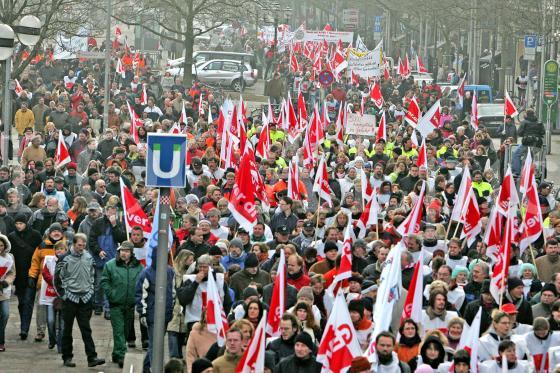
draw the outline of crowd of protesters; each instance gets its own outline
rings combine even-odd
[[[370,88],[366,79],[356,84],[345,78],[327,88],[319,86],[310,62],[298,55],[301,72],[290,71],[290,54],[264,54],[270,69],[267,90],[273,104],[285,98],[295,79],[311,113],[316,102],[330,121],[320,148],[326,159],[332,207],[313,192],[313,172],[300,165],[301,194],[296,198],[287,197],[289,162],[299,152],[303,135],[292,144],[281,125],[270,123],[271,144],[268,159],[256,159],[266,190],[268,208],[258,200],[258,221],[251,231],[241,228],[227,207],[236,179],[236,168],[221,168],[219,123],[220,103],[196,82],[186,87],[178,78],[165,86],[143,58],[132,58],[125,49],[123,59],[127,74],[110,85],[110,103],[103,103],[102,68],[89,62],[42,59],[18,78],[23,91],[14,98],[13,130],[17,132],[19,143],[13,145],[13,165],[0,168],[0,259],[13,262],[8,272],[0,272],[0,351],[10,351],[5,339],[12,286],[17,297],[21,341],[32,337],[60,353],[65,367],[73,367],[72,325],[77,320],[90,367],[106,363],[97,356],[90,325],[91,316],[109,319],[113,332],[112,362],[123,366],[126,351],[136,348],[137,336],[145,352],[144,371],[149,372],[153,337],[156,265],[167,265],[167,299],[165,319],[169,357],[181,359],[188,372],[233,372],[271,300],[281,250],[286,256],[286,313],[281,316],[280,337],[268,341],[264,372],[320,372],[322,365],[315,360],[332,303],[327,291],[338,271],[346,227],[360,216],[364,207],[362,170],[380,205],[377,224],[367,226],[367,236],[352,243],[352,276],[342,283],[349,311],[361,349],[367,349],[374,326],[372,320],[379,282],[389,251],[403,239],[396,230],[417,202],[423,184],[427,185],[420,232],[404,238],[406,249],[401,255],[402,285],[389,330],[377,335],[375,356],[371,359],[355,357],[350,372],[471,372],[469,351],[457,348],[463,331],[482,307],[478,356],[482,372],[552,372],[554,356],[546,351],[560,344],[560,212],[549,182],[539,182],[538,195],[544,222],[543,234],[522,255],[513,244],[506,290],[500,303],[490,293],[490,279],[495,260],[482,239],[502,182],[504,144],[515,144],[526,136],[537,136],[539,123],[529,108],[518,132],[514,119],[507,118],[499,148],[482,125],[476,132],[470,125],[471,98],[467,92],[462,105],[453,101],[443,108],[440,122],[427,139],[427,166],[417,167],[418,148],[413,141],[414,129],[403,121],[410,101],[415,95],[424,113],[443,95],[437,83],[417,85],[412,77],[380,79],[387,125],[387,140],[345,134],[342,145],[337,142],[335,123],[341,109],[359,113]],[[189,137],[187,187],[173,190],[173,243],[168,263],[143,263],[147,242],[142,227],[124,227],[120,181],[121,177],[150,218],[154,212],[159,191],[145,186],[146,138],[149,132],[168,132],[176,124]],[[470,246],[460,237],[450,217],[465,168],[470,170],[483,228]],[[222,348],[207,327],[206,285],[212,267],[230,326]],[[400,318],[419,253],[423,252],[423,310],[421,322]],[[247,140],[256,146],[262,127],[261,118],[246,116]],[[61,133],[69,150],[71,162],[57,168],[54,158]],[[142,120],[137,143],[131,137],[127,101]],[[362,111],[379,116],[381,111],[368,99]],[[139,99],[144,85],[150,98],[145,106]],[[170,365],[181,371],[182,365],[173,359]],[[103,122],[103,111],[108,109],[108,123]],[[188,118],[179,123],[183,110]],[[30,326],[35,311],[36,326]]]

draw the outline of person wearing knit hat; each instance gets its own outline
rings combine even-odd
[[[222,258],[221,263],[225,270],[227,271],[229,267],[234,264],[238,264],[243,270],[245,259],[247,254],[243,250],[243,245],[240,239],[236,238],[231,240],[229,246],[227,255]]]
[[[531,263],[522,263],[519,267],[518,276],[522,281],[524,285],[524,292],[525,298],[529,300],[533,298],[536,294],[540,292],[542,288],[542,284],[538,277],[537,271],[535,266]]]
[[[348,308],[352,322],[356,331],[357,338],[360,345],[363,350],[365,350],[369,343],[369,337],[373,330],[373,324],[371,320],[364,317],[364,311],[365,307],[362,299],[354,299],[349,302]]]
[[[433,373],[434,371],[434,370],[431,366],[426,364],[421,364],[415,371],[415,373]]]
[[[23,213],[17,213],[14,218],[14,223],[23,223],[27,225],[28,220],[29,220],[25,214]]]
[[[213,372],[213,366],[211,361],[205,358],[198,358],[193,362],[192,367],[190,371],[192,373],[208,373]]]
[[[318,373],[322,370],[322,365],[316,361],[314,355],[316,348],[310,335],[305,332],[301,332],[294,338],[294,354],[285,358],[280,361],[274,370],[275,373],[288,373],[301,372]]]
[[[297,300],[299,301],[301,300],[306,302],[312,305],[314,301],[314,296],[312,288],[309,286],[305,286],[301,288],[297,294]]]
[[[352,359],[352,361],[351,366],[348,372],[351,373],[370,373],[371,371],[371,364],[367,358],[367,357],[363,356],[359,356]]]
[[[467,268],[462,266],[456,266],[452,271],[451,279],[454,280],[456,284],[463,286],[467,284],[469,276],[469,272]]]
[[[549,318],[551,316],[552,308],[553,304],[558,300],[558,293],[556,287],[553,283],[546,283],[542,288],[541,293],[540,302],[532,306],[532,314],[534,318],[541,317]]]
[[[504,295],[503,303],[514,303],[518,311],[517,321],[522,324],[526,324],[530,325],[533,321],[532,308],[529,302],[525,299],[524,294],[524,285],[521,279],[514,277],[509,277],[507,284],[507,291]]]

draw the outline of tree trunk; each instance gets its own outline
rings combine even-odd
[[[193,12],[193,2],[188,0],[188,15],[186,18],[186,27],[185,31],[183,35],[184,39],[183,41],[185,50],[185,59],[183,65],[183,85],[187,87],[192,85],[193,76],[192,73],[192,66],[193,62],[192,60],[194,44],[194,20],[192,16]]]

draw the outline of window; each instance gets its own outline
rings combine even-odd
[[[236,63],[230,62],[223,62],[222,66],[222,70],[224,71],[233,72],[239,72],[240,70],[240,65]]]
[[[221,70],[222,66],[222,63],[218,61],[216,61],[208,64],[204,69],[205,70]]]

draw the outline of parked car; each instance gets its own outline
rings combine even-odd
[[[479,121],[479,126],[482,125],[487,128],[490,135],[493,136],[498,136],[499,134],[497,132],[498,127],[504,123],[504,104],[496,104],[482,103],[477,105]]]
[[[229,87],[235,91],[241,91],[241,72],[243,72],[243,78],[245,86],[249,87],[254,85],[257,80],[257,69],[252,69],[249,61],[243,64],[239,61],[233,60],[210,60],[212,61],[203,62],[193,66],[193,74],[200,82],[219,85],[223,87]],[[175,76],[183,74],[183,68],[173,68],[166,71]]]
[[[255,67],[255,56],[250,53],[244,53],[221,51],[194,51],[193,54],[193,60],[196,65],[200,63],[212,60],[223,59],[241,61],[250,63],[253,68]],[[180,57],[180,58],[172,60],[168,60],[167,67],[172,68],[176,67],[178,68],[182,67],[185,59],[184,57]]]

